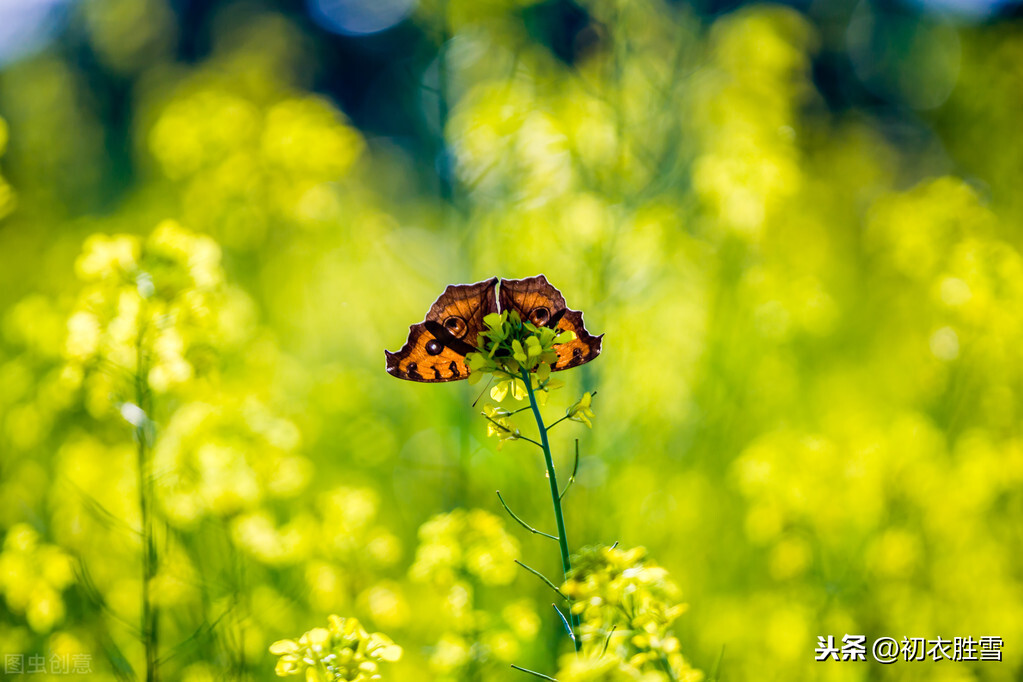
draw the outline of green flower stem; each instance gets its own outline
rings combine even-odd
[[[556,585],[540,572],[517,559],[516,558],[515,563],[534,575],[542,581],[563,599],[568,600],[566,596]]]
[[[527,673],[534,676],[544,680],[548,680],[552,682],[558,682],[557,679],[541,673],[534,671],[512,664],[511,667],[522,672]]]
[[[560,494],[560,499],[564,499],[564,498],[568,491],[574,483],[578,472],[579,458],[579,440],[575,439],[575,454],[573,470],[566,485]]]
[[[140,330],[136,344],[137,362],[135,377],[136,404],[145,416],[136,427],[139,499],[142,537],[142,573],[141,598],[142,602],[141,629],[145,652],[146,666],[146,682],[155,682],[159,679],[158,670],[158,609],[152,602],[150,588],[157,569],[157,558],[152,519],[153,485],[149,452],[149,406],[143,343],[144,330]]]
[[[557,541],[558,537],[549,534],[538,530],[529,525],[513,512],[504,500],[499,490],[497,491],[497,495],[502,505],[508,514],[517,522],[527,530],[534,534],[537,534],[550,539]]]
[[[566,580],[571,569],[571,562],[559,489],[548,439],[547,429],[541,416],[532,385],[530,373],[523,367],[520,373],[526,387],[531,407],[540,435],[540,444],[544,454],[556,523],[564,576]],[[570,610],[573,633],[578,633],[579,625],[578,616]],[[581,651],[581,641],[577,635],[573,639],[576,652]]]
[[[570,418],[570,415],[566,415],[558,419],[547,427],[548,431],[552,429],[553,429],[553,427],[565,420]]]

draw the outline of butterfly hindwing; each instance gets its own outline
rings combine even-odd
[[[581,365],[597,357],[601,351],[602,335],[593,336],[585,329],[582,313],[568,308],[565,300],[560,291],[548,282],[543,274],[533,277],[516,280],[501,280],[499,294],[501,310],[516,310],[524,321],[528,321],[537,326],[549,326],[564,331],[573,331],[577,337],[570,342],[555,346],[558,358],[551,370],[558,371]]]
[[[387,372],[399,378],[422,382],[440,382],[453,381],[467,378],[469,370],[464,357],[477,346],[479,333],[484,329],[483,317],[498,310],[495,289],[497,277],[477,283],[465,285],[450,285],[432,305],[423,322],[411,325],[407,341],[401,349],[395,352],[385,351]]]
[[[386,351],[388,373],[398,378],[422,382],[438,382],[459,380],[467,377],[469,371],[465,361],[465,354],[459,352],[439,340],[437,336],[429,331],[423,322],[411,326],[409,336],[405,345],[397,352]]]
[[[601,351],[603,333],[594,337],[585,329],[582,312],[574,310],[567,310],[558,323],[557,328],[563,331],[571,331],[575,333],[575,337],[572,341],[554,346],[559,359],[552,365],[552,371],[559,371],[583,364],[597,357]]]

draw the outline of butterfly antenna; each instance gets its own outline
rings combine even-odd
[[[486,392],[493,380],[493,376],[492,374],[487,383],[479,395],[476,399],[472,404],[472,407],[475,408],[478,402],[485,392]]]

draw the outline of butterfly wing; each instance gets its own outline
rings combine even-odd
[[[448,286],[439,298],[432,305],[423,322],[411,325],[407,341],[401,349],[395,352],[385,351],[387,372],[396,377],[407,380],[432,383],[466,379],[470,371],[465,361],[466,354],[476,349],[480,332],[484,330],[483,317],[498,310],[495,289],[497,277],[473,284]]]
[[[584,364],[600,354],[603,334],[594,337],[585,329],[582,313],[568,308],[562,293],[548,282],[544,274],[533,277],[516,280],[500,280],[499,297],[501,310],[516,310],[522,319],[538,326],[547,326],[561,330],[574,332],[576,338],[569,342],[555,346],[558,357],[552,368],[555,372]]]

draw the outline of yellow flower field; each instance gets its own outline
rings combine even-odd
[[[36,0],[0,9],[0,38],[0,660],[6,680],[378,680],[458,682],[1012,680],[1023,677],[1023,137],[1018,134],[1023,74],[1023,29],[1017,5],[1003,2],[791,3],[642,0],[263,0]],[[482,282],[472,316],[420,321],[447,285]],[[531,299],[514,289],[542,272],[566,301]]]

